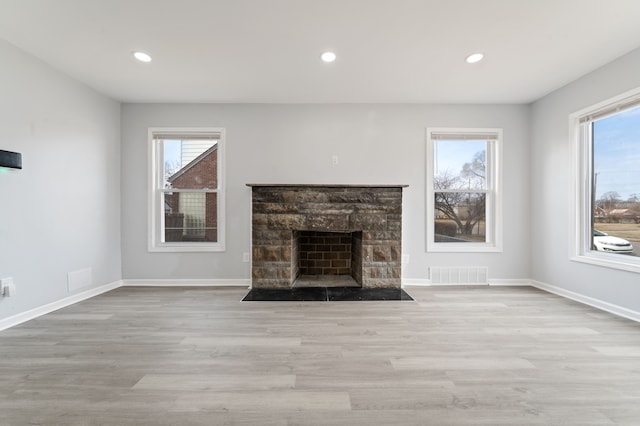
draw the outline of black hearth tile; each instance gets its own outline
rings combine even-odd
[[[328,300],[331,301],[374,301],[397,300],[395,301],[406,300],[411,301],[414,299],[402,289],[388,288],[364,288],[342,287],[335,287],[331,288],[327,288]]]
[[[265,289],[261,288],[251,289],[247,295],[243,299],[243,301],[327,301],[327,292],[325,287],[307,287],[305,288],[281,289]]]

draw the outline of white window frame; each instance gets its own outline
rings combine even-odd
[[[572,157],[573,161],[571,190],[572,196],[571,221],[574,225],[570,237],[570,259],[574,261],[616,269],[634,272],[640,272],[640,258],[612,253],[599,252],[591,249],[592,237],[592,210],[593,172],[592,167],[593,161],[591,123],[596,120],[618,113],[640,104],[640,87],[573,113],[569,115],[570,137]]]
[[[472,252],[503,252],[502,189],[502,128],[426,128],[426,135],[427,140],[426,157],[427,170],[426,175],[426,235],[428,252],[455,252],[459,253]],[[484,192],[486,196],[486,242],[435,242],[434,215],[434,201],[435,197],[434,182],[435,165],[434,160],[434,135],[447,135],[461,139],[476,140],[487,140],[486,162],[487,166],[487,188],[483,190],[474,190],[470,192]],[[469,192],[467,189],[459,192]]]
[[[225,128],[161,128],[148,128],[148,131],[148,225],[148,252],[225,252],[225,154]],[[202,190],[192,190],[192,192],[208,192],[217,193],[217,214],[218,242],[163,242],[164,218],[164,209],[162,194],[167,191],[163,186],[163,178],[162,174],[164,161],[161,145],[154,137],[159,134],[166,135],[175,135],[177,139],[181,136],[198,135],[200,136],[210,134],[218,137],[217,160],[217,179],[218,187],[214,189]]]

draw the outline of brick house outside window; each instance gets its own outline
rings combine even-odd
[[[195,192],[179,191],[165,196],[165,241],[171,242],[180,241],[194,241],[217,242],[217,194],[210,192]],[[167,179],[171,187],[183,190],[208,188],[212,189],[217,188],[217,157],[218,144],[216,144],[183,167]]]

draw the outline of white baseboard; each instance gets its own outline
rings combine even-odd
[[[548,292],[588,305],[615,315],[629,319],[640,323],[640,312],[636,311],[603,301],[576,293],[559,287],[532,280],[529,285]]]
[[[407,286],[430,286],[432,285],[430,280],[428,279],[413,279],[403,278],[401,281],[401,285],[402,287]]]
[[[472,287],[487,287],[490,285],[487,283],[431,283],[430,286],[437,287],[465,287],[463,286]]]
[[[492,286],[531,286],[531,280],[527,279],[489,279],[489,285]]]
[[[15,315],[4,319],[0,320],[0,331],[4,330],[30,320],[82,301],[99,295],[112,290],[118,288],[122,285],[122,281],[119,280],[69,296],[59,300]]]
[[[136,286],[159,287],[189,287],[196,286],[211,287],[234,286],[238,286],[247,287],[251,285],[251,279],[124,279],[122,286]]]

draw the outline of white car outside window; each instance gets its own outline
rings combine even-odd
[[[619,237],[611,236],[603,232],[594,229],[593,234],[593,244],[596,250],[602,252],[625,253],[631,253],[633,249],[632,244],[628,241]]]

